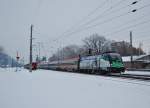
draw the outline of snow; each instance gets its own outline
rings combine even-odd
[[[0,108],[150,108],[150,82],[146,82],[131,80],[122,79],[88,75],[72,73],[59,72],[55,71],[45,70],[38,70],[31,73],[24,69],[21,69],[21,71],[15,72],[14,69],[0,69]]]
[[[127,71],[123,74],[129,74],[142,75],[150,75],[150,71]]]
[[[133,57],[134,62],[135,61],[144,61],[149,63],[150,62],[147,58],[147,60],[143,60],[142,58],[148,56],[150,55],[148,55],[144,54],[146,55],[134,56]],[[123,62],[130,62],[131,60],[131,56],[123,56],[122,58]],[[142,60],[140,60],[140,59],[141,59]]]
[[[126,57],[122,57],[123,62],[127,62],[130,61],[130,57],[128,56]]]
[[[123,62],[130,62],[131,60],[131,56],[126,56],[122,57]],[[137,60],[135,59],[139,56],[133,56],[133,60]]]

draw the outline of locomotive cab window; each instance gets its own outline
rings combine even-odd
[[[110,60],[112,61],[116,60],[114,61],[122,61],[121,56],[118,54],[110,54]]]

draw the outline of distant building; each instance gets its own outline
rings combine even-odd
[[[150,54],[147,55],[133,56],[133,60],[132,64],[131,61],[130,56],[122,57],[124,64],[126,68],[130,68],[143,69],[150,69]]]

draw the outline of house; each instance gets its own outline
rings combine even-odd
[[[131,57],[130,56],[122,57],[124,64],[127,69],[131,68],[142,69],[150,69],[150,54],[146,54],[148,55],[133,56],[133,61],[131,64]]]

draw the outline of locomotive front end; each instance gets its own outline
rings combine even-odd
[[[120,54],[115,53],[111,53],[107,56],[109,56],[110,66],[110,71],[113,72],[118,73],[126,71],[125,70],[125,68],[121,57]]]

